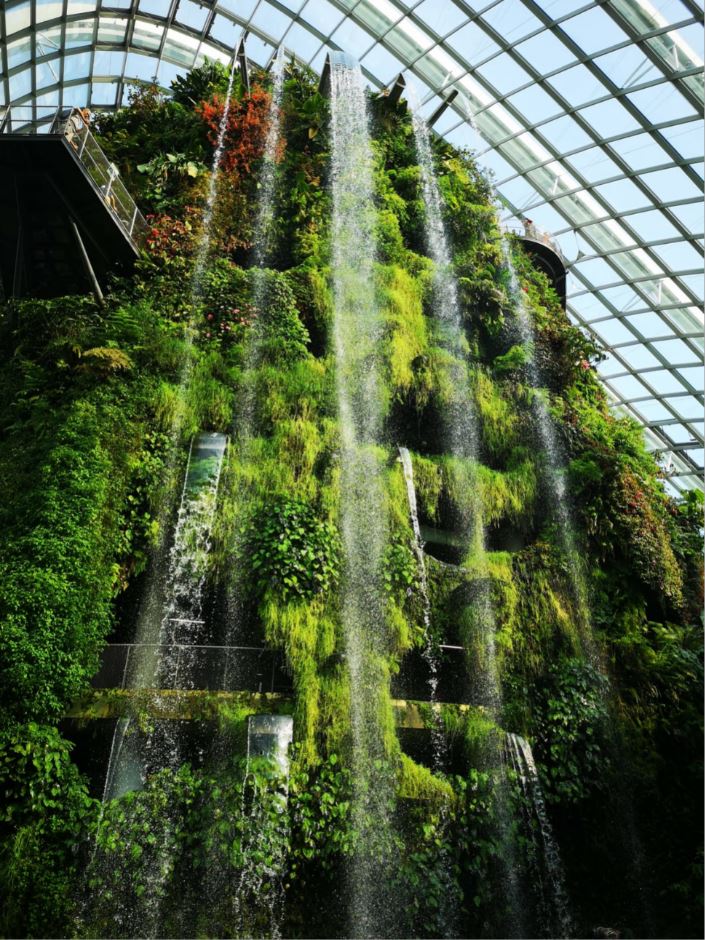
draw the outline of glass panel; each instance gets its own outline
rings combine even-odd
[[[238,21],[242,22],[248,20],[257,5],[257,0],[218,0],[217,6],[224,9],[233,14]]]
[[[590,183],[595,183],[613,176],[620,176],[621,172],[618,166],[605,153],[601,147],[594,147],[568,157],[569,164],[573,167]]]
[[[663,75],[635,44],[596,58],[595,62],[618,87],[628,87],[660,77]]]
[[[469,65],[474,65],[496,52],[498,52],[500,48],[477,23],[471,22],[447,38],[446,44],[460,54]]]
[[[682,417],[686,420],[701,420],[702,416],[702,406],[694,396],[684,396],[683,397],[669,398],[663,400]],[[683,440],[680,442],[684,443],[688,440],[692,439],[692,435],[685,429],[683,429]],[[672,435],[672,431],[670,427],[667,432]]]
[[[47,20],[60,17],[63,13],[63,3],[59,0],[35,0],[35,19],[38,24]]]
[[[694,362],[698,359],[697,354],[690,350],[686,343],[678,339],[654,343],[653,348],[667,360],[670,364]]]
[[[596,187],[595,192],[600,194],[610,205],[616,208],[618,212],[649,206],[650,202],[649,198],[632,182],[626,179],[621,179],[617,181]]]
[[[635,334],[616,318],[593,325],[593,328],[604,342],[612,346],[621,343],[635,341]]]
[[[607,137],[616,136],[628,130],[636,130],[639,126],[637,122],[617,99],[611,99],[583,109],[579,112],[582,118],[590,124],[600,136]]]
[[[287,28],[291,22],[291,18],[286,14],[281,11],[275,9],[268,4],[262,3],[253,16],[251,22],[254,27],[259,28],[263,34],[272,38],[275,42],[279,42],[282,38]]]
[[[651,399],[651,400],[635,404],[634,408],[643,418],[647,422],[661,421],[670,419],[672,416],[671,412],[657,399]]]
[[[629,93],[628,98],[652,123],[658,123],[664,120],[664,115],[669,120],[692,116],[696,114],[694,109],[671,83],[665,81],[658,85],[641,91]]]
[[[162,39],[164,31],[163,26],[138,20],[135,25],[133,36],[133,44],[138,47],[150,50],[155,50],[159,49]]]
[[[152,81],[156,75],[158,63],[156,58],[136,53],[129,53],[126,58],[125,75],[148,81]]]
[[[201,6],[189,0],[179,0],[178,7],[176,13],[176,20],[180,23],[198,32],[201,32],[206,22],[208,11]]]
[[[559,104],[537,85],[532,85],[531,87],[517,93],[507,99],[507,103],[511,105],[522,114],[532,123],[538,123],[563,111]]]
[[[5,25],[6,33],[9,35],[29,27],[31,22],[29,2],[24,2],[5,11]]]
[[[114,105],[116,100],[117,85],[112,83],[94,83],[91,88],[91,105],[106,106]]]
[[[379,77],[382,84],[388,84],[395,79],[398,74],[403,71],[405,67],[403,62],[378,43],[372,49],[362,60],[362,65],[368,70]]]
[[[595,7],[564,22],[562,27],[580,46],[584,52],[591,54],[628,40],[628,36],[614,21],[606,12],[599,8]]]
[[[522,6],[518,9],[515,0],[503,0],[499,4],[491,5],[483,14],[483,19],[487,22],[499,33],[508,40],[516,41],[531,33],[541,29],[543,25],[539,19],[531,13],[526,7]]]
[[[506,94],[520,86],[530,84],[532,80],[529,74],[507,53],[502,53],[492,59],[477,70],[479,75],[483,76],[490,84],[502,94]]]
[[[27,37],[9,44],[7,48],[7,54],[8,68],[11,69],[29,60],[31,56],[31,39]]]
[[[619,356],[629,369],[636,370],[652,368],[656,368],[661,365],[660,360],[643,346],[639,345],[632,346],[619,349]]]
[[[647,373],[644,377],[649,383],[660,395],[677,393],[685,391],[683,384],[672,374],[664,369],[658,371]]]
[[[167,8],[162,0],[139,0],[139,10],[164,19],[166,18]]]
[[[702,363],[697,366],[684,368],[677,370],[678,375],[688,383],[695,389],[702,392],[704,385],[704,379],[705,377]]]
[[[542,71],[547,72],[564,67],[576,61],[572,52],[555,36],[545,29],[541,33],[521,43],[515,47],[517,52],[538,68],[540,62]]]
[[[696,199],[702,196],[702,191],[689,180],[681,169],[676,167],[642,175],[643,182],[652,189],[663,202],[684,199]]]
[[[178,33],[174,30],[169,30],[163,51],[163,57],[189,69],[193,64],[198,45],[198,41],[194,38]]]
[[[649,393],[645,386],[634,376],[625,376],[609,380],[610,385],[623,400],[628,400],[634,398],[649,397]],[[600,371],[600,364],[598,364],[598,371]]]
[[[25,69],[25,70],[9,78],[10,94],[11,102],[28,95],[31,91],[32,86],[31,77],[31,69]]]
[[[613,141],[610,145],[628,164],[631,169],[638,170],[671,162],[671,158],[667,154],[653,139],[650,134],[642,133],[619,140]]]
[[[358,58],[370,48],[373,43],[372,36],[351,20],[345,19],[331,37],[334,42],[343,49],[351,52],[354,56]]]
[[[342,22],[344,15],[330,3],[326,0],[310,0],[305,6],[300,16],[303,21],[310,24],[319,31],[322,35],[327,36]]]
[[[93,70],[93,77],[98,76],[104,76],[121,75],[124,58],[124,52],[96,52],[94,57]]]
[[[293,23],[286,35],[284,41],[286,47],[294,51],[304,61],[308,61],[316,52],[319,48],[321,44],[319,39],[300,23]]]
[[[127,25],[127,21],[105,17],[101,17],[99,21],[98,38],[98,42],[113,44],[118,44],[124,42]]]
[[[75,48],[92,44],[94,35],[95,20],[83,20],[65,24],[65,40],[64,44],[66,49]]]
[[[75,14],[95,12],[97,5],[96,0],[68,0],[67,7],[67,15],[71,16]]]
[[[606,88],[583,64],[578,64],[550,77],[548,81],[572,106],[576,107],[589,102],[608,93]]]
[[[548,141],[562,153],[593,143],[592,139],[571,116],[566,115],[541,126],[541,133]]]
[[[457,28],[467,20],[467,15],[463,12],[450,0],[424,0],[414,8],[414,13],[436,33],[444,36]]]

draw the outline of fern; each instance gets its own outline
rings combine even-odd
[[[107,347],[94,347],[84,351],[81,355],[82,364],[77,367],[84,370],[94,370],[106,374],[127,371],[133,368],[133,362],[126,353],[119,349]],[[86,359],[92,360],[86,363]]]

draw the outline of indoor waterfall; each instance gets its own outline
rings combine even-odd
[[[146,690],[148,695],[158,695],[160,690],[194,688],[194,676],[204,647],[198,647],[204,624],[202,613],[203,592],[220,475],[227,440],[224,435],[210,432],[202,434],[192,441],[167,567],[159,584],[153,580],[138,621],[136,642],[130,647],[131,660],[126,664],[124,687],[133,690]],[[176,772],[184,759],[182,741],[182,722],[171,720],[155,722],[145,732],[136,719],[125,718],[118,721],[114,732],[103,798],[103,803],[144,787],[148,775],[165,769]],[[173,869],[173,824],[170,807],[166,805],[156,827],[152,856],[145,868],[144,890],[132,909],[120,913],[127,935],[152,937],[159,934],[161,901]],[[96,846],[90,867],[99,867],[109,863]]]
[[[271,248],[271,228],[274,217],[274,209],[277,168],[277,160],[281,139],[281,108],[285,71],[285,57],[284,46],[280,46],[273,58],[271,72],[273,78],[268,115],[262,166],[259,183],[257,212],[254,231],[252,254],[255,267],[262,267],[266,264]]]
[[[551,492],[553,508],[564,552],[568,561],[569,574],[574,595],[579,622],[580,639],[584,646],[586,654],[594,655],[594,646],[592,642],[590,606],[582,561],[576,543],[574,527],[570,511],[566,486],[564,461],[561,455],[554,425],[543,389],[542,379],[534,353],[535,341],[534,331],[515,269],[508,237],[503,233],[501,243],[504,265],[509,274],[509,289],[516,313],[516,324],[521,343],[528,352],[527,373],[534,392],[532,402],[538,436],[545,462],[547,484]]]
[[[214,210],[217,196],[220,167],[223,156],[232,98],[234,78],[238,62],[237,54],[233,54],[229,73],[227,89],[221,117],[219,122],[218,133],[209,175],[207,195],[202,220],[202,229],[193,270],[191,289],[192,296],[195,300],[201,296],[203,278],[210,249]]]
[[[342,616],[349,681],[353,771],[355,779],[354,812],[361,837],[359,850],[349,869],[350,925],[353,937],[379,936],[382,923],[394,915],[373,861],[372,830],[388,830],[389,786],[375,769],[375,762],[385,757],[385,749],[379,713],[382,690],[387,679],[382,660],[385,607],[381,575],[386,536],[381,454],[382,410],[378,375],[379,343],[381,336],[380,310],[374,284],[376,252],[373,171],[365,89],[359,66],[342,54],[333,53],[331,64],[331,136],[333,331],[338,411],[341,431],[341,528],[343,549]]]
[[[432,315],[439,332],[439,344],[455,358],[453,400],[447,403],[442,417],[444,435],[450,455],[477,467],[479,454],[479,432],[466,364],[468,350],[452,259],[443,219],[443,205],[435,170],[429,130],[419,111],[414,92],[410,89],[410,109],[425,208],[425,240],[428,253],[434,263],[433,280]],[[469,484],[467,509],[462,524],[467,534],[468,556],[475,577],[472,604],[473,648],[471,676],[478,704],[485,708],[496,725],[501,720],[502,696],[495,649],[496,627],[488,562],[483,508],[476,479]],[[500,774],[496,790],[498,835],[502,844],[503,890],[507,907],[507,929],[514,936],[525,935],[517,848],[506,794],[504,755],[495,734],[486,743],[484,758],[488,766]]]
[[[271,67],[272,83],[267,116],[267,123],[258,190],[250,263],[252,305],[255,311],[263,311],[268,301],[268,281],[265,269],[270,258],[272,243],[272,226],[277,198],[278,162],[282,141],[281,111],[285,74],[285,47],[280,46],[273,58]],[[243,376],[239,389],[236,419],[233,428],[233,441],[237,459],[246,462],[251,459],[252,438],[257,435],[255,372],[261,360],[262,328],[261,318],[256,315],[255,324],[246,342]],[[226,626],[224,640],[225,646],[232,647],[241,644],[242,612],[242,586],[239,572],[235,571],[228,589]],[[228,654],[223,665],[223,688],[229,688],[241,671],[240,664]],[[230,533],[230,551],[237,556],[241,548],[238,530]],[[242,509],[247,501],[247,491],[241,494]]]
[[[0,207],[15,199],[22,245],[0,244],[0,280],[21,262],[17,295],[0,309],[0,937],[239,938],[697,937],[700,927],[697,814],[702,791],[702,493],[667,494],[685,480],[665,477],[636,423],[615,412],[593,365],[601,353],[567,308],[570,263],[528,219],[517,238],[504,228],[479,156],[455,144],[468,131],[469,85],[453,74],[415,103],[408,56],[392,85],[369,88],[379,60],[325,49],[306,67],[298,56],[303,14],[277,49],[239,28],[234,59],[225,50],[233,23],[206,9],[197,63],[141,85],[110,107],[92,117],[90,135],[119,196],[135,207],[128,246],[85,161],[76,166],[71,138],[52,131],[29,141],[0,116],[0,148],[46,149],[48,180],[31,195],[23,167],[13,171],[31,213],[0,178]],[[47,247],[61,246],[63,228],[43,232],[39,196],[49,192],[51,146],[81,175],[56,179],[58,188],[84,193],[115,238],[84,243],[104,296]],[[208,36],[220,39],[217,58],[204,58]],[[35,0],[15,0],[14,24]],[[497,184],[508,205],[518,182]],[[492,150],[495,169],[515,143]],[[604,271],[596,255],[574,261]]]
[[[421,534],[413,473],[413,465],[411,455],[406,447],[398,447],[405,481],[409,510],[414,538],[414,553],[417,561],[420,583],[424,634],[423,655],[429,671],[428,684],[429,698],[434,714],[434,726],[431,732],[433,744],[433,763],[434,771],[443,771],[447,764],[447,741],[437,707],[438,703],[437,694],[440,664],[437,646],[434,642],[432,635],[431,608],[423,540]]]
[[[415,105],[412,92],[410,108],[426,213],[424,233],[428,253],[434,263],[432,306],[433,322],[439,333],[438,342],[452,357],[453,399],[447,403],[442,417],[443,433],[448,453],[453,457],[477,465],[478,455],[478,426],[471,394],[466,362],[468,351],[452,261],[443,221],[442,202],[435,171],[428,128]],[[479,702],[497,717],[501,709],[501,694],[496,667],[495,644],[495,626],[487,564],[483,512],[477,484],[469,486],[467,509],[462,520],[469,556],[476,572],[476,588],[474,606],[478,662],[473,678]]]
[[[531,747],[527,741],[519,735],[508,733],[506,737],[511,763],[520,783],[528,832],[533,835],[534,844],[539,857],[535,866],[533,885],[536,892],[542,894],[541,927],[544,936],[566,938],[573,935],[573,926],[565,883],[565,877],[560,853],[547,812],[545,801]],[[536,835],[534,827],[539,828]]]

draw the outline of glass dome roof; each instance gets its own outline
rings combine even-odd
[[[373,89],[389,85],[402,70],[413,82],[436,131],[454,144],[473,148],[493,176],[508,219],[526,217],[555,237],[568,262],[568,312],[573,320],[586,328],[608,353],[598,368],[614,405],[642,422],[651,449],[659,453],[675,490],[702,485],[703,452],[703,41],[702,8],[693,0],[570,0],[132,0],[6,0],[0,6],[0,104],[27,105],[28,116],[72,104],[101,109],[120,106],[132,81],[155,80],[166,88],[174,78],[209,57],[227,63],[244,36],[249,59],[266,66],[279,44],[320,72],[328,49],[342,49],[357,57]]]

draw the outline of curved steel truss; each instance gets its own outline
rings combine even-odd
[[[508,216],[528,217],[555,237],[569,262],[568,309],[573,320],[586,328],[607,351],[599,371],[614,405],[643,423],[650,447],[660,454],[675,490],[703,485],[703,293],[702,270],[703,110],[702,7],[693,0],[459,0],[57,0],[8,0],[0,5],[0,104],[26,105],[29,118],[59,106],[119,107],[131,82],[154,80],[167,88],[172,79],[207,57],[228,62],[244,35],[250,59],[266,66],[279,44],[320,72],[327,49],[343,49],[358,57],[373,88],[388,86],[402,70],[412,79],[437,132],[456,145],[472,147],[493,176]]]

